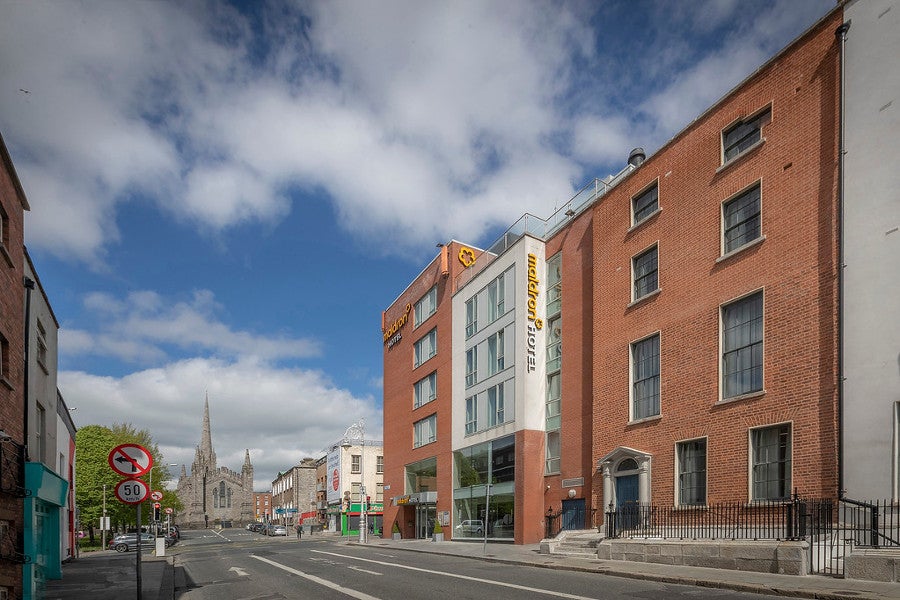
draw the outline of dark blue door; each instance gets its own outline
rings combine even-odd
[[[561,526],[561,530],[578,530],[585,529],[585,499],[581,499],[563,500],[562,505]]]
[[[638,474],[616,477],[616,501],[617,519],[619,528],[630,528],[635,526],[639,521],[639,489]]]

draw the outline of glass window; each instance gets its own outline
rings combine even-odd
[[[706,505],[706,439],[699,439],[678,443],[676,448],[678,475],[678,505]]]
[[[551,431],[546,434],[547,443],[546,449],[545,474],[554,474],[560,472],[561,465],[560,442],[560,431]]]
[[[477,396],[474,395],[466,398],[465,403],[466,414],[465,421],[465,435],[469,435],[474,434],[477,430]]]
[[[492,387],[487,390],[488,406],[488,427],[493,427],[505,422],[504,413],[504,383]]]
[[[547,326],[547,371],[550,372],[560,370],[562,353],[561,342],[561,315],[549,320]]]
[[[633,300],[637,300],[658,289],[658,248],[655,246],[633,258]]]
[[[426,334],[414,344],[414,368],[436,355],[436,327]]]
[[[380,474],[384,472],[384,457],[382,456],[376,456],[376,474]]]
[[[756,185],[751,189],[728,201],[723,206],[723,234],[724,252],[728,253],[760,237],[761,233],[761,215],[760,186]]]
[[[437,489],[436,482],[437,466],[436,457],[432,457],[415,463],[410,464],[405,467],[405,488],[404,493],[409,494],[429,491],[433,491]]]
[[[487,339],[488,349],[488,376],[495,374],[504,369],[504,330],[501,329]]]
[[[470,348],[466,351],[466,363],[465,382],[465,386],[469,387],[477,383],[477,346]]]
[[[361,455],[351,455],[351,473],[357,474],[361,472]]]
[[[552,316],[560,312],[561,308],[561,295],[562,291],[561,274],[561,253],[559,253],[547,261],[547,302],[546,313],[548,317]]]
[[[549,431],[559,429],[561,425],[561,419],[560,415],[561,409],[561,375],[559,371],[548,376],[546,411],[546,430]]]
[[[414,448],[436,441],[436,414],[434,414],[414,423]]]
[[[660,339],[658,334],[632,344],[632,419],[641,419],[660,414]]]
[[[414,408],[417,408],[436,399],[436,370],[414,384]]]
[[[736,157],[761,140],[761,128],[770,121],[771,110],[767,109],[758,114],[734,124],[723,132],[723,148],[724,162],[726,163]]]
[[[477,295],[469,299],[466,303],[466,338],[470,337],[476,333],[478,329],[477,318],[477,313],[478,309],[477,304]]]
[[[37,346],[38,344],[37,353],[37,359],[38,363],[46,368],[47,362],[47,348],[46,331],[40,319],[37,319]]]
[[[651,187],[635,196],[632,200],[633,220],[633,225],[638,224],[652,214],[658,209],[658,184],[654,183]]]
[[[437,306],[437,286],[433,286],[420,300],[415,303],[414,310],[414,328],[422,324],[425,320],[436,312]]]
[[[722,343],[723,399],[763,390],[763,293],[759,292],[722,308]]]
[[[751,437],[753,462],[752,467],[752,500],[785,500],[790,498],[791,490],[791,469],[792,465],[791,450],[791,427],[789,423],[777,426],[751,430]]]
[[[502,274],[488,285],[488,323],[492,322],[504,314],[505,310],[505,295],[504,274]]]

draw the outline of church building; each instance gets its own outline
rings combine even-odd
[[[180,526],[190,528],[202,528],[221,525],[238,527],[254,520],[253,491],[253,468],[250,461],[249,450],[245,452],[245,461],[239,473],[226,467],[217,467],[216,456],[212,446],[208,396],[205,401],[202,428],[201,443],[196,449],[195,458],[189,475],[184,465],[177,485],[177,495],[183,505],[183,511],[175,520]]]

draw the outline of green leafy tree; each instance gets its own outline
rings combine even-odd
[[[161,490],[163,482],[172,478],[157,444],[147,430],[138,430],[132,424],[116,424],[111,428],[98,425],[85,426],[78,431],[76,438],[76,502],[80,510],[82,526],[88,529],[90,540],[94,544],[94,528],[99,526],[99,520],[103,513],[104,498],[107,512],[115,529],[127,530],[136,527],[136,506],[122,503],[115,498],[115,487],[124,478],[111,469],[108,462],[109,452],[118,445],[129,443],[144,446],[153,458],[153,487]],[[174,492],[162,489],[163,493],[162,507],[173,507],[176,514],[183,508]],[[148,498],[141,508],[141,524],[149,524],[153,514],[153,501]],[[139,477],[150,485],[150,473]]]

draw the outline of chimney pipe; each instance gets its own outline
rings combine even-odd
[[[646,157],[643,147],[636,147],[629,153],[628,163],[636,167],[638,167],[645,161]]]

